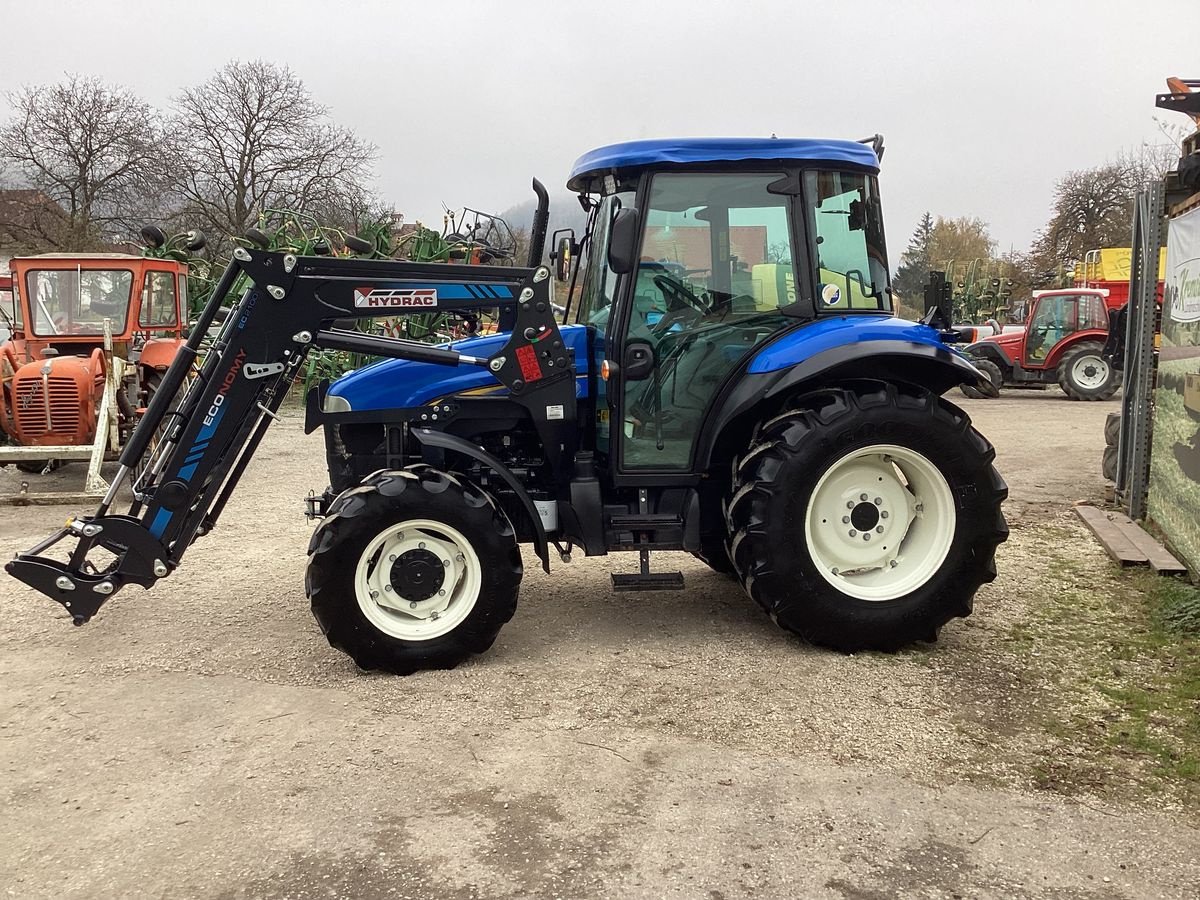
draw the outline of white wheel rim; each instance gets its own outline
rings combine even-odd
[[[956,511],[950,487],[939,469],[921,453],[896,445],[872,445],[848,453],[827,468],[811,494],[805,518],[805,536],[810,556],[824,579],[843,593],[854,598],[871,601],[886,601],[903,597],[925,584],[941,567],[950,550],[956,527]]]
[[[1077,385],[1084,388],[1091,389],[1099,388],[1105,384],[1109,376],[1108,364],[1098,355],[1085,355],[1076,360],[1072,368],[1072,376]]]
[[[360,609],[371,624],[386,635],[405,641],[427,641],[449,633],[466,619],[478,601],[481,585],[481,566],[477,555],[461,532],[435,520],[415,519],[391,525],[375,537],[360,554],[355,574],[355,592]],[[433,567],[433,559],[441,564],[441,581]],[[392,578],[398,569],[408,574]]]

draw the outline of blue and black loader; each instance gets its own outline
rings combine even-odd
[[[837,651],[892,650],[935,636],[950,618],[969,615],[977,588],[995,578],[994,553],[1007,534],[993,448],[942,393],[960,385],[984,385],[982,376],[937,327],[894,318],[877,178],[882,141],[771,139],[650,140],[607,146],[580,157],[568,180],[588,216],[583,235],[560,231],[543,266],[549,203],[541,185],[528,266],[479,266],[318,257],[239,248],[124,452],[112,488],[97,508],[7,564],[8,572],[61,604],[80,625],[127,583],[149,587],[176,569],[194,539],[211,531],[310,351],[328,347],[387,358],[309,391],[306,426],[324,431],[331,487],[309,499],[309,515],[323,519],[311,539],[305,589],[329,643],[366,668],[401,673],[451,667],[489,648],[516,608],[525,542],[548,571],[553,557],[639,553],[638,572],[611,575],[617,590],[681,589],[682,574],[650,570],[653,550],[688,551],[740,585],[782,628]],[[354,331],[345,320],[447,311],[466,316],[499,310],[500,332],[438,346]],[[135,498],[126,513],[113,512],[118,490],[128,482]],[[554,301],[554,284],[569,281],[564,314]],[[209,349],[201,341],[229,310]],[[250,285],[231,300],[234,283]]]

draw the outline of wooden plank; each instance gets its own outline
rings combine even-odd
[[[1187,568],[1139,525],[1120,512],[1113,512],[1108,514],[1109,519],[1126,535],[1134,546],[1146,555],[1151,569],[1158,575],[1187,575]]]
[[[6,495],[0,495],[0,506],[35,506],[84,503],[97,503],[103,495],[77,491],[75,492],[50,492],[34,494],[28,493],[22,493]]]
[[[52,459],[88,459],[92,453],[92,445],[48,445],[44,446],[32,445],[8,445],[0,448],[0,463],[25,460]]]
[[[1149,565],[1149,557],[1139,549],[1121,529],[1109,519],[1105,512],[1095,507],[1085,505],[1075,506],[1076,513],[1097,538],[1110,557],[1121,567]]]

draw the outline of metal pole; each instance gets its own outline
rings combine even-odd
[[[1162,243],[1164,193],[1162,184],[1158,183],[1139,197],[1135,223],[1141,218],[1141,228],[1135,227],[1135,238],[1140,238],[1133,248],[1136,261],[1137,284],[1131,283],[1131,297],[1136,293],[1136,305],[1130,318],[1131,341],[1126,347],[1135,354],[1132,370],[1135,374],[1134,383],[1125,387],[1124,411],[1131,419],[1126,426],[1123,415],[1122,443],[1118,458],[1124,456],[1128,461],[1127,498],[1129,516],[1135,520],[1144,519],[1149,478],[1152,401],[1157,359],[1154,348],[1154,334],[1157,321],[1156,294],[1159,256]],[[1126,454],[1125,439],[1128,435],[1128,449]]]

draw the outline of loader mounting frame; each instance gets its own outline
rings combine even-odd
[[[190,544],[214,525],[294,381],[308,352],[314,348],[341,349],[453,366],[466,364],[486,367],[530,417],[559,486],[567,484],[577,442],[575,369],[553,314],[550,271],[546,268],[494,267],[315,257],[239,248],[119,459],[120,469],[94,515],[70,519],[66,527],[5,565],[7,572],[64,606],[78,625],[87,621],[116,592],[129,582],[148,587],[177,567]],[[335,320],[427,313],[432,309],[468,310],[499,307],[508,341],[490,358],[471,357],[449,348],[335,328]],[[134,502],[125,515],[110,512],[120,486],[149,454],[133,486]],[[66,562],[41,555],[68,538],[76,542]],[[212,347],[203,353],[201,343],[223,309],[228,313]],[[98,547],[116,557],[100,569],[87,558]],[[174,410],[171,405],[190,374],[196,376]],[[161,424],[163,438],[151,456],[150,443]],[[229,293],[242,283],[249,286],[229,305]]]

